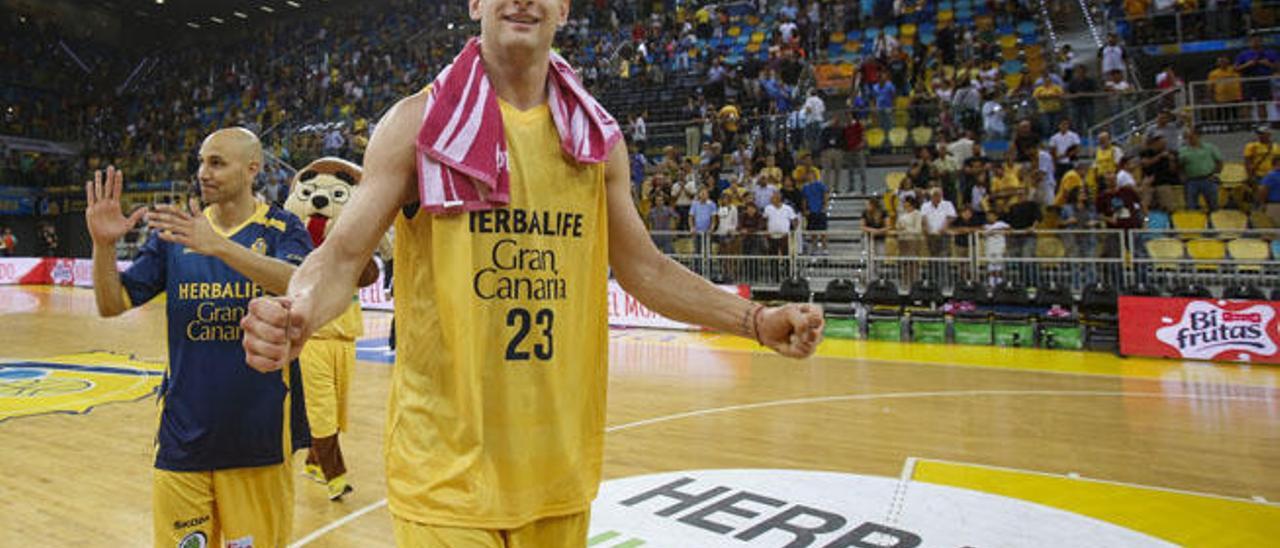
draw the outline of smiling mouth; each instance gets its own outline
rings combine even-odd
[[[513,23],[525,25],[535,25],[539,23],[541,19],[528,15],[509,15],[503,17],[503,20]]]

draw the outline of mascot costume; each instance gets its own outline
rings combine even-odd
[[[356,359],[356,340],[363,335],[363,319],[358,296],[353,296],[352,303],[342,315],[318,330],[306,343],[300,356],[307,415],[311,427],[312,443],[307,456],[304,475],[327,486],[329,499],[336,501],[354,489],[347,480],[345,466],[337,434],[347,429],[347,398]],[[361,167],[339,158],[320,158],[295,174],[285,208],[299,217],[306,226],[315,246],[320,246],[332,229],[362,176]],[[360,287],[376,281],[378,273],[377,265],[371,260],[361,275]]]

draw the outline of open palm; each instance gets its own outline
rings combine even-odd
[[[95,171],[94,180],[86,182],[85,188],[88,206],[85,213],[87,225],[92,239],[95,245],[112,246],[139,222],[145,213],[145,208],[140,208],[127,218],[123,215],[120,202],[123,186],[123,173],[110,166],[104,174],[101,170]]]

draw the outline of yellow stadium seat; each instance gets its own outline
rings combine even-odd
[[[758,31],[752,33],[751,37],[750,42],[758,44],[763,42],[765,38],[765,33]]]
[[[860,51],[862,47],[862,42],[858,41],[849,41],[844,43],[844,50],[849,52],[856,53]]]
[[[1016,49],[1018,41],[1017,35],[1012,34],[1008,34],[1006,35],[1002,35],[997,38],[997,43],[1001,48],[1006,50],[1011,49]]]
[[[928,126],[917,126],[911,130],[911,135],[912,143],[917,146],[924,146],[931,143],[933,135],[933,129]]]
[[[1261,273],[1263,263],[1269,259],[1270,250],[1266,242],[1252,238],[1230,240],[1227,244],[1227,250],[1236,265],[1239,272],[1246,272]]]
[[[1188,255],[1196,261],[1203,261],[1195,263],[1195,270],[1202,271],[1218,271],[1220,264],[1226,259],[1226,246],[1223,241],[1215,239],[1199,238],[1188,241],[1186,247]]]
[[[886,140],[886,131],[882,128],[874,127],[867,130],[866,134],[867,146],[873,150],[881,149],[883,147]]]
[[[1010,74],[1004,76],[1003,79],[1006,88],[1010,91],[1017,88],[1021,81],[1021,74]]]
[[[844,32],[836,31],[831,34],[829,39],[830,43],[835,44],[841,44],[845,42],[846,36]]]
[[[1208,219],[1204,212],[1193,210],[1179,210],[1172,213],[1172,222],[1175,229],[1179,231],[1179,236],[1185,239],[1190,239],[1198,236],[1197,233],[1202,232],[1208,227]]]
[[[1219,177],[1222,186],[1235,186],[1244,183],[1247,179],[1247,172],[1244,165],[1238,162],[1229,162],[1224,165]]]
[[[1228,210],[1224,209],[1213,212],[1210,216],[1210,220],[1213,228],[1220,232],[1219,238],[1228,239],[1238,238],[1243,230],[1247,228],[1248,220],[1248,216],[1244,213],[1238,210]]]
[[[951,10],[943,10],[938,12],[937,18],[937,22],[941,24],[945,22],[950,22],[954,20],[954,12]]]
[[[1148,254],[1157,261],[1154,266],[1158,270],[1175,270],[1179,267],[1177,261],[1184,259],[1184,246],[1181,240],[1170,238],[1156,238],[1145,242],[1144,246]]]
[[[728,36],[735,37],[735,38],[741,35],[743,29],[739,26],[735,25],[728,28]]]
[[[752,42],[745,47],[745,51],[752,53],[756,53],[760,51],[761,43]]]
[[[888,136],[891,146],[896,149],[901,149],[906,147],[908,138],[908,130],[900,126],[892,129],[888,132]]]

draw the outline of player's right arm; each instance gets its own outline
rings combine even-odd
[[[117,268],[115,247],[118,240],[136,225],[145,213],[145,208],[139,208],[127,218],[123,215],[120,202],[123,185],[123,174],[112,166],[107,169],[105,176],[102,171],[96,171],[92,181],[87,181],[85,186],[87,203],[86,222],[93,244],[92,258],[95,299],[100,317],[114,317],[128,310],[130,306]]]
[[[315,330],[338,316],[350,306],[358,278],[403,205],[417,200],[415,145],[427,94],[419,93],[399,101],[378,123],[365,153],[363,178],[330,234],[323,244],[310,254],[291,278],[286,298],[254,298],[242,323],[247,362],[258,371],[278,370],[300,353],[303,344]]]

